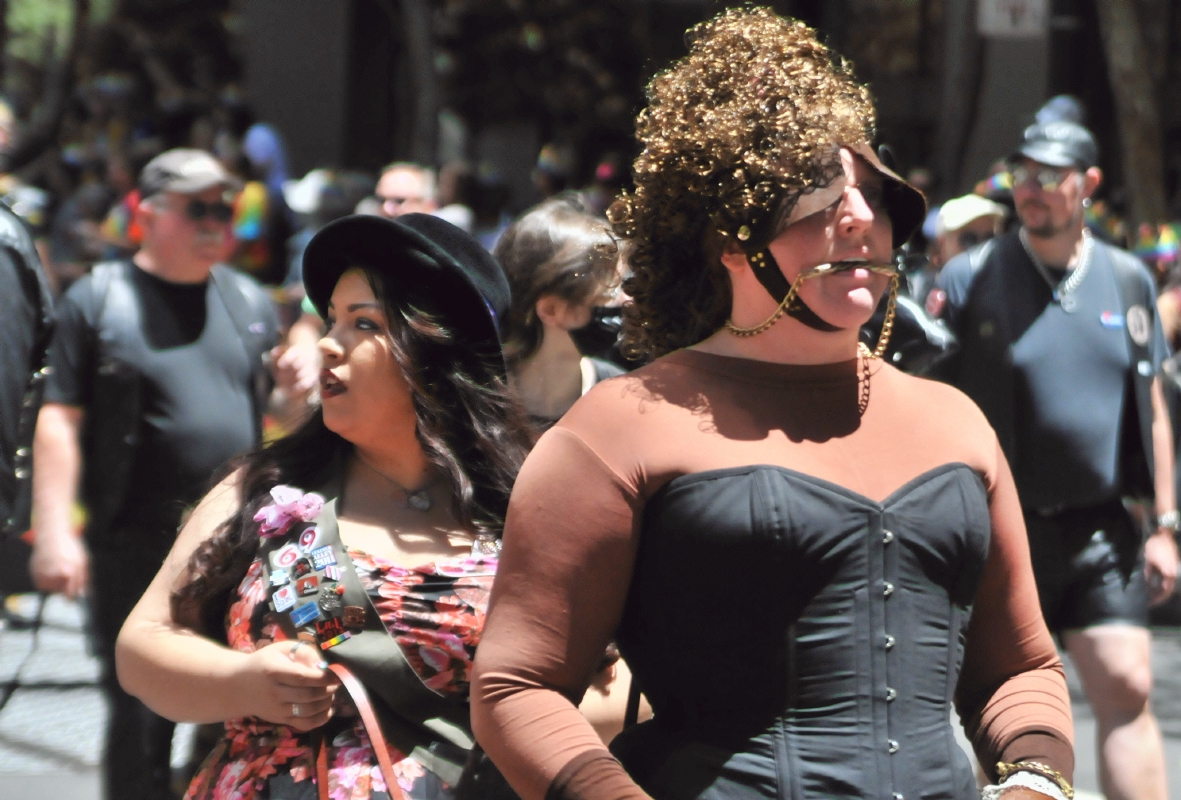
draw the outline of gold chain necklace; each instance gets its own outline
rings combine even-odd
[[[885,353],[894,326],[899,285],[899,274],[893,264],[865,265],[864,267],[880,274],[888,274],[891,278],[887,307],[880,335],[874,350],[870,351],[863,342],[859,342],[857,351],[858,367],[858,405],[859,415],[863,416],[868,408],[870,396],[870,361],[880,359]],[[728,331],[737,336],[745,338],[755,336],[771,328],[785,313],[798,294],[799,287],[805,280],[857,267],[851,265],[838,267],[831,264],[823,264],[800,274],[792,284],[787,294],[772,315],[762,323],[749,327],[738,327],[729,319],[725,324]]]
[[[884,355],[894,324],[899,283],[898,273],[893,264],[863,264],[859,262],[853,262],[848,266],[839,266],[832,264],[823,264],[801,273],[792,284],[784,298],[770,317],[760,324],[749,327],[740,327],[728,319],[725,324],[728,331],[734,335],[745,338],[755,336],[768,330],[782,318],[798,294],[799,287],[805,280],[859,267],[866,268],[878,273],[891,275],[891,280],[887,308],[880,336],[874,351],[870,353],[866,347],[867,357],[877,359]]]

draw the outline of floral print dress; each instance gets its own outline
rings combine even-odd
[[[441,694],[467,698],[475,649],[481,635],[497,561],[492,555],[445,559],[408,569],[359,551],[349,550],[355,569],[390,635],[395,637],[412,667],[428,687]],[[227,721],[225,739],[215,748],[190,784],[184,800],[313,800],[318,797],[311,736],[253,718]],[[336,732],[328,743],[328,789],[331,800],[385,800],[389,795],[372,746],[358,717],[331,726]],[[227,642],[232,649],[248,653],[286,637],[276,624],[267,620],[267,593],[261,560],[256,560],[247,571],[227,616]],[[401,791],[410,800],[448,799],[453,789],[415,761],[391,748],[390,756]]]

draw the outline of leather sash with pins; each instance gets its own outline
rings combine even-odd
[[[311,522],[296,522],[284,536],[261,540],[259,550],[271,617],[289,640],[301,639],[320,649],[335,672],[340,664],[358,681],[341,680],[359,710],[371,703],[381,730],[369,732],[376,750],[382,737],[397,749],[453,786],[458,785],[475,744],[471,736],[467,702],[444,696],[427,687],[407,659],[397,641],[387,631],[339,538],[335,497],[329,496],[320,514]],[[358,682],[363,696],[357,697]]]

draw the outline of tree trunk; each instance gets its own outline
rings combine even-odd
[[[1164,169],[1159,111],[1146,57],[1139,23],[1132,0],[1096,0],[1111,85],[1118,114],[1125,187],[1129,198],[1129,210],[1133,231],[1142,222],[1155,223],[1165,221],[1167,214],[1164,187]]]
[[[414,93],[414,104],[410,143],[410,156],[414,162],[428,166],[434,166],[436,161],[439,94],[434,65],[434,53],[430,5],[429,0],[400,0],[410,71]]]
[[[982,41],[975,28],[977,3],[972,0],[957,0],[945,4],[946,26],[946,51],[940,112],[934,163],[939,196],[944,200],[959,194],[965,153],[976,114],[982,71]]]
[[[8,0],[0,0],[0,87],[3,87],[4,79],[6,72],[6,49],[8,36],[7,17],[9,3]]]

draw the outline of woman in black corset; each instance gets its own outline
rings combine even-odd
[[[635,163],[636,188],[611,209],[634,275],[624,287],[635,300],[625,331],[632,349],[656,359],[641,370],[600,383],[540,439],[522,469],[510,500],[501,564],[473,680],[473,727],[478,739],[522,798],[974,798],[979,795],[969,760],[955,743],[950,721],[953,702],[989,779],[986,796],[1069,799],[1073,763],[1070,709],[1060,662],[1039,612],[1019,503],[996,437],[976,407],[953,388],[904,375],[859,342],[859,330],[884,297],[891,307],[897,281],[891,258],[926,213],[922,196],[880,163],[871,147],[875,117],[866,91],[806,27],[763,10],[732,10],[690,32],[690,55],[653,80],[637,132],[645,149]],[[615,638],[655,716],[625,731],[605,750],[575,709],[606,642]]]

